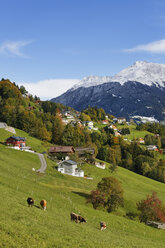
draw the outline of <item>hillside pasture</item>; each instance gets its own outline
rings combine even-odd
[[[68,247],[76,248],[83,247],[96,248],[101,246],[118,248],[119,247],[164,247],[165,241],[164,230],[157,230],[137,221],[133,221],[124,217],[127,212],[136,212],[136,202],[142,199],[153,190],[157,191],[160,198],[165,201],[165,193],[164,184],[152,180],[141,176],[122,168],[118,168],[117,172],[112,174],[109,169],[103,170],[87,164],[83,165],[82,169],[94,179],[91,180],[64,175],[61,174],[54,169],[55,163],[47,159],[48,167],[45,174],[39,174],[33,171],[32,168],[40,168],[40,163],[38,157],[34,154],[8,149],[4,146],[0,144],[0,172],[1,211],[2,213],[0,227],[1,236],[0,241],[0,247],[53,247],[63,248]],[[109,214],[104,211],[94,210],[91,204],[87,204],[86,200],[91,190],[96,188],[97,183],[101,180],[102,177],[112,175],[119,179],[124,189],[125,206],[124,209],[120,209],[114,213]],[[70,221],[70,214],[72,211],[81,215],[87,220],[87,223],[79,224]],[[48,203],[47,211],[41,210],[39,203],[41,199],[46,199]],[[26,200],[28,197],[32,197],[36,200],[33,208],[28,208]],[[99,221],[105,221],[107,225],[107,230],[100,232],[99,225]]]

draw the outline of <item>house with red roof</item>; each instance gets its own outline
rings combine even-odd
[[[21,148],[21,147],[25,147],[26,145],[26,139],[23,137],[16,136],[12,136],[6,139],[6,145],[9,145]]]

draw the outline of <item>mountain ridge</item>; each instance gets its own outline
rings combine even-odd
[[[84,77],[79,83],[74,85],[70,90],[74,90],[80,87],[89,87],[99,85],[104,83],[113,82],[119,82],[122,86],[125,82],[132,81],[140,82],[143,84],[151,86],[153,83],[157,86],[164,87],[165,77],[165,64],[161,64],[148,62],[144,61],[136,61],[134,64],[122,70],[118,73],[113,76],[92,76]]]
[[[61,103],[68,106],[72,107],[79,111],[80,111],[88,107],[88,105],[92,106],[92,107],[96,106],[100,108],[103,108],[106,112],[116,116],[121,116],[129,117],[134,115],[138,115],[151,117],[152,116],[159,120],[164,120],[165,98],[165,64],[160,64],[138,61],[136,63],[120,72],[113,77],[110,78],[112,79],[109,83],[110,77],[98,77],[94,76],[85,78],[78,84],[74,86],[66,92],[60,96],[55,98],[51,99],[51,101]],[[104,81],[108,80],[108,82]]]

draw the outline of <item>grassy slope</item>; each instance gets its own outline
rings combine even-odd
[[[145,130],[142,131],[136,130],[136,125],[129,125],[131,126],[125,125],[118,125],[116,126],[120,129],[125,128],[129,128],[130,130],[130,134],[128,135],[123,136],[127,138],[130,140],[136,139],[142,137],[140,138],[144,138],[144,136],[148,134],[153,135],[153,134]]]
[[[0,247],[38,247],[42,244],[42,247],[57,247],[61,248],[70,247],[108,247],[164,247],[165,239],[164,230],[156,230],[141,223],[124,218],[122,215],[129,211],[136,211],[136,202],[143,198],[153,190],[157,191],[160,198],[165,201],[165,193],[164,184],[149,179],[133,173],[120,167],[113,175],[121,181],[125,192],[125,210],[119,209],[117,213],[109,214],[103,211],[94,210],[90,204],[86,204],[86,195],[93,189],[94,189],[103,176],[107,176],[112,174],[107,170],[102,170],[88,165],[82,166],[86,173],[90,173],[94,179],[90,180],[63,175],[53,169],[53,162],[48,160],[48,167],[46,175],[36,174],[31,168],[39,168],[40,164],[37,156],[33,154],[7,149],[2,145],[0,145],[0,178],[1,214],[0,231],[1,235],[0,242]],[[48,205],[46,213],[37,207],[29,208],[27,206],[26,200],[28,196],[32,196],[36,201],[36,206],[39,206],[40,200],[44,198],[48,201]],[[79,212],[87,219],[87,223],[82,224],[70,223],[70,211]],[[102,232],[99,229],[99,221],[106,221],[107,225],[107,230]],[[5,132],[0,129],[0,138],[5,137]]]
[[[50,144],[48,143],[46,143],[33,137],[32,137],[27,133],[21,130],[17,129],[15,129],[16,133],[17,134],[12,134],[12,133],[7,131],[4,129],[0,129],[0,142],[4,142],[7,138],[14,135],[17,136],[25,137],[26,139],[26,145],[31,147],[32,149],[33,150],[39,152],[47,151],[48,147],[50,147]]]

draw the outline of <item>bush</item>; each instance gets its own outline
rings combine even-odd
[[[115,210],[120,206],[123,206],[124,199],[123,198],[123,190],[120,183],[116,178],[112,177],[104,177],[98,184],[96,190],[91,191],[91,194],[88,200],[88,202],[91,202],[93,206],[93,208],[98,209],[103,208],[107,210],[109,212],[111,212]]]
[[[126,212],[126,217],[132,220],[136,220],[138,216],[138,214],[137,213],[129,212],[127,214]]]
[[[140,212],[141,212],[139,216],[140,221],[143,222],[147,223],[149,221],[154,221],[165,222],[165,207],[162,201],[157,197],[157,193],[155,192],[153,192],[152,195],[148,195],[146,199],[141,201],[137,203],[137,207]]]

